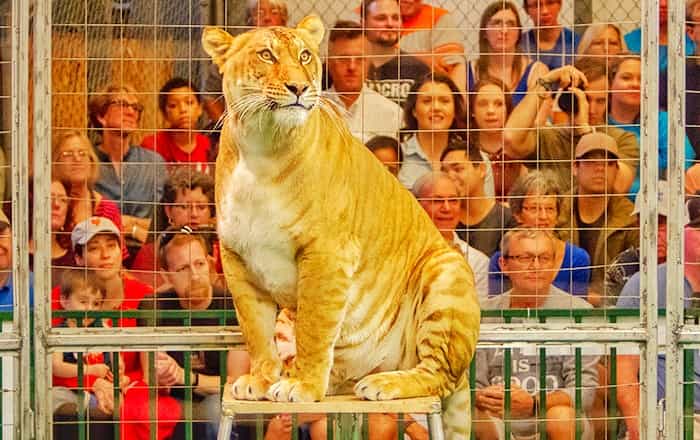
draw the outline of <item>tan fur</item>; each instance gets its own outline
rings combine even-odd
[[[320,94],[321,65],[317,49],[323,35],[323,25],[316,16],[304,18],[297,28],[261,28],[234,38],[219,29],[207,28],[203,36],[204,47],[221,69],[227,108],[216,171],[217,216],[226,280],[235,300],[237,315],[251,355],[251,372],[233,384],[236,398],[306,401],[319,400],[327,393],[354,392],[366,399],[390,399],[439,394],[450,407],[445,410],[448,438],[468,438],[468,383],[465,375],[475,349],[479,326],[479,311],[472,274],[463,257],[449,247],[416,201],[350,133],[334,108]],[[275,312],[280,305],[297,311],[297,356],[291,369],[284,374],[274,343]],[[293,90],[305,90],[298,98],[303,107],[284,107],[298,100]],[[307,62],[307,49],[313,58]]]

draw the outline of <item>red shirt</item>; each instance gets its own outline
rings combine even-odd
[[[406,35],[418,30],[432,29],[439,19],[449,12],[447,10],[429,5],[430,4],[422,3],[420,9],[420,11],[414,16],[406,18],[402,17],[401,30],[401,35]]]
[[[209,138],[199,133],[193,133],[195,144],[195,148],[189,153],[182,150],[177,146],[174,140],[169,132],[159,132],[154,135],[146,136],[142,141],[142,147],[158,152],[167,163],[187,163],[196,164],[196,170],[209,174],[209,150],[211,146]]]

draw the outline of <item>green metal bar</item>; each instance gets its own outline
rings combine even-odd
[[[336,416],[335,414],[327,414],[326,416],[326,420],[327,440],[333,440],[334,436],[334,428]]]
[[[192,401],[193,393],[191,379],[191,375],[192,371],[191,366],[191,352],[188,351],[184,353],[184,379],[185,395],[184,404],[185,426],[185,437],[187,440],[191,440],[193,435],[192,428]]]
[[[539,380],[540,384],[539,391],[539,405],[538,414],[535,415],[538,419],[538,427],[540,440],[547,440],[546,423],[546,414],[547,408],[546,404],[547,398],[546,362],[546,347],[540,347],[539,352]]]
[[[150,439],[155,440],[157,431],[156,417],[157,417],[156,407],[157,403],[157,388],[155,366],[155,352],[148,352],[149,383],[149,409],[150,431]]]
[[[114,408],[113,412],[114,430],[115,439],[120,439],[120,414],[121,402],[120,377],[119,373],[120,367],[120,357],[119,353],[112,353],[108,355],[112,357],[112,372],[114,380]]]
[[[609,419],[608,428],[609,432],[617,432],[618,424],[616,414],[617,416],[617,384],[616,380],[617,370],[617,363],[616,361],[617,351],[616,347],[611,347],[610,351],[608,384],[609,384],[607,396],[608,396],[608,413],[611,417]]]
[[[261,414],[257,414],[256,417],[256,440],[263,440],[264,436],[264,416]]]
[[[505,427],[505,438],[510,440],[511,436],[511,387],[512,373],[511,369],[512,365],[511,354],[511,348],[505,348],[504,353],[504,388],[505,392],[504,399],[504,414],[503,418]]]
[[[470,363],[469,372],[470,400],[471,405],[470,412],[472,419],[471,427],[470,440],[476,440],[474,421],[476,393],[476,354]]]
[[[78,440],[85,440],[86,435],[84,399],[80,397],[84,396],[85,390],[85,382],[84,373],[83,356],[83,352],[78,352],[77,355],[78,396],[77,400],[78,436]]]
[[[694,350],[685,349],[683,350],[684,362],[684,369],[683,373],[684,377],[683,392],[683,424],[684,440],[693,440],[694,436],[694,388],[695,384],[694,369]]]
[[[405,417],[403,413],[399,413],[398,415],[397,413],[397,438],[398,440],[402,440],[404,439],[405,429],[405,424],[404,417]]]
[[[362,439],[369,439],[369,421],[368,414],[364,413],[362,416]]]
[[[576,419],[575,424],[575,440],[581,440],[583,432],[583,425],[582,420],[583,414],[582,391],[582,355],[581,348],[577,347],[575,350],[575,415]]]
[[[298,416],[295,412],[291,415],[292,419],[292,440],[298,440]]]

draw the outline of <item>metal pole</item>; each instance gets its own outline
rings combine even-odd
[[[683,261],[684,236],[683,232],[684,188],[684,142],[685,138],[684,123],[684,74],[685,70],[684,57],[684,32],[685,2],[675,1],[668,4],[668,108],[668,175],[670,198],[668,222],[672,227],[668,228],[667,273],[666,290],[667,318],[666,339],[667,343],[666,358],[666,417],[665,423],[667,439],[683,438],[683,395],[682,384],[683,372],[682,351],[680,343],[680,333],[683,328],[683,288],[684,284]]]
[[[646,341],[642,350],[640,379],[644,385],[640,394],[640,432],[643,438],[650,440],[657,438],[657,382],[658,332],[657,255],[657,220],[658,138],[658,14],[659,4],[658,0],[643,0],[641,23],[643,39],[642,52],[642,106],[640,158],[641,180],[640,247],[641,252],[640,261],[641,280],[640,293],[640,310],[642,322],[646,329]]]
[[[33,231],[35,242],[43,244],[34,257],[36,298],[35,303],[35,362],[36,424],[37,430],[35,439],[40,440],[50,438],[51,418],[50,399],[45,398],[50,387],[50,365],[46,348],[46,337],[50,324],[50,300],[51,282],[49,269],[51,262],[48,247],[50,240],[49,221],[50,215],[48,199],[51,174],[50,158],[51,138],[51,41],[52,32],[51,0],[37,0],[34,21],[34,67],[33,71],[34,97],[33,109],[34,117],[34,226]]]

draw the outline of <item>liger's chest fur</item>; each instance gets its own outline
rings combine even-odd
[[[220,191],[217,216],[218,220],[219,235],[225,246],[235,251],[241,258],[259,286],[272,294],[277,303],[284,306],[292,306],[296,301],[297,268],[295,260],[296,246],[292,238],[292,233],[288,228],[296,216],[293,207],[278,189],[269,183],[265,183],[252,172],[242,159],[229,174],[223,177],[223,185]]]

